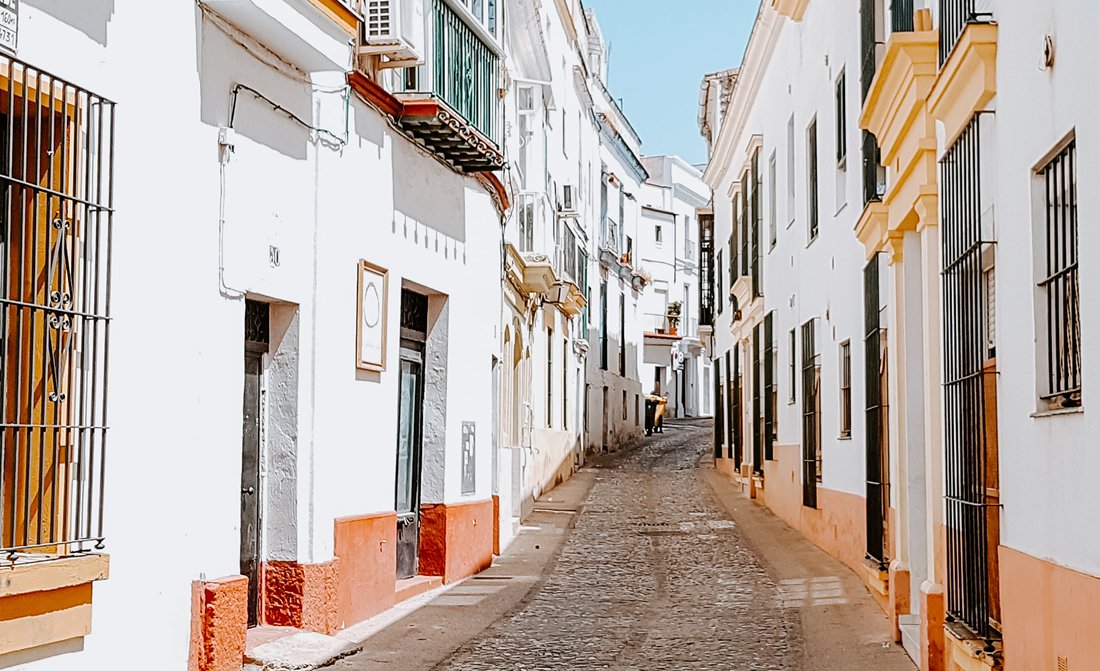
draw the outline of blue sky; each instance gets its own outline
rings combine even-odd
[[[644,142],[643,151],[647,154],[676,154],[695,164],[706,162],[706,148],[696,123],[701,80],[705,73],[739,66],[759,5],[759,0],[584,0],[585,6],[595,10],[610,51],[609,88],[614,96],[621,99],[626,113]]]

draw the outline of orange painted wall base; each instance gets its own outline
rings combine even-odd
[[[419,571],[421,575],[442,577],[445,583],[451,583],[486,569],[491,565],[493,553],[493,500],[451,504],[427,504],[422,506],[421,517]]]
[[[301,564],[294,562],[269,562],[263,566],[263,621],[270,625],[291,627],[325,634],[329,634],[337,630],[337,562],[329,562],[321,564]]]
[[[920,589],[921,607],[920,630],[920,664],[921,671],[944,671],[946,667],[944,631],[945,613],[945,605],[943,587],[937,584],[927,581],[922,584]]]
[[[191,639],[188,671],[239,671],[245,651],[245,637],[247,629],[247,608],[248,580],[243,576],[232,576],[210,581],[199,581],[192,583],[192,598]]]
[[[397,574],[396,559],[397,531],[397,517],[395,512],[336,519],[334,526],[334,549],[339,567],[336,591],[337,600],[337,628],[342,629],[386,610],[394,605],[394,591]]]
[[[1004,658],[1006,671],[1027,671],[1042,669],[1058,669],[1062,660],[1069,669],[1093,668],[1100,658],[1100,578],[1066,568],[1007,547],[1001,546],[1000,553],[1002,624],[1004,628]]]

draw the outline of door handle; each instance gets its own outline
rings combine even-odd
[[[252,495],[256,492],[255,491],[254,487],[251,486],[247,488],[242,488],[241,492],[244,494]]]

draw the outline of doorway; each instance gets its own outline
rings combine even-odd
[[[249,627],[257,626],[259,617],[260,530],[262,526],[262,508],[260,504],[260,474],[263,410],[263,384],[264,356],[268,351],[270,339],[269,316],[269,304],[247,299],[245,309],[243,416],[240,519],[240,573],[248,578],[247,619]]]
[[[398,579],[410,578],[418,574],[420,517],[422,481],[423,443],[424,355],[427,335],[428,300],[426,296],[407,290],[402,290],[400,363],[398,385],[399,398],[395,496],[395,507],[397,518],[397,537],[396,558]]]

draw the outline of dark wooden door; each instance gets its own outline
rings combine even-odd
[[[243,403],[243,428],[241,490],[240,573],[248,578],[248,626],[255,626],[258,621],[259,585],[259,531],[261,527],[261,509],[259,504],[260,472],[259,474],[262,371],[262,353],[246,349]]]
[[[422,437],[423,366],[420,353],[402,349],[399,383],[399,403],[395,508],[397,513],[397,578],[402,579],[416,576],[418,568],[418,554]]]

